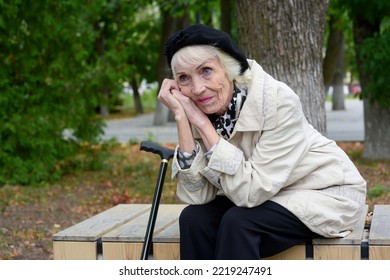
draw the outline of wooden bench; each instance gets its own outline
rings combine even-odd
[[[127,260],[140,258],[150,210],[151,206],[146,204],[120,204],[54,235],[53,239],[54,259],[70,259],[74,260],[83,259]],[[295,246],[269,259],[290,260],[303,260],[307,259],[324,260],[385,259],[390,260],[390,205],[377,205],[374,209],[371,227],[366,228],[367,206],[362,210],[361,218],[353,232],[344,238],[327,239],[323,238],[315,239],[309,243]],[[178,220],[180,213],[186,205],[182,204],[161,204],[159,210],[153,237],[152,258],[158,260],[175,260],[180,259],[180,244]]]
[[[145,204],[120,204],[101,213],[53,235],[52,239],[53,243],[54,259],[65,260],[90,260],[102,258],[105,259],[140,259],[144,239],[151,205]],[[178,221],[179,215],[185,206],[184,204],[162,204],[159,209],[154,234],[157,241],[159,240],[159,234],[164,235],[167,231],[171,237],[153,243],[153,249],[155,257],[173,259],[179,258],[178,251],[179,246],[178,225]],[[167,252],[167,242],[171,246],[177,244],[171,252]],[[164,252],[160,252],[159,247],[163,248]],[[176,240],[172,238],[177,233]]]
[[[362,240],[364,239],[366,219],[368,208],[366,205],[362,210],[359,222],[356,225],[352,233],[343,238],[317,238],[308,243],[300,245],[297,245],[281,253],[266,259],[283,260],[304,260],[308,259],[321,260],[355,260],[364,258],[364,247],[362,250]]]
[[[369,252],[369,259],[374,260],[390,260],[390,205],[375,205],[374,208],[368,240]]]

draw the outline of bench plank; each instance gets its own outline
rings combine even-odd
[[[102,236],[103,250],[103,259],[138,259],[140,258],[147,226],[149,215],[149,211],[140,216]],[[177,221],[182,210],[187,205],[179,204],[171,205],[167,204],[165,205],[160,205],[155,226],[154,235],[159,233],[168,228]]]
[[[100,238],[100,237],[114,228],[118,227],[135,218],[149,211],[151,206],[147,204],[136,204],[130,205],[124,204],[120,204],[92,217],[53,235],[53,240],[58,241],[95,241]]]
[[[68,241],[64,242],[60,241],[53,241],[54,260],[97,260],[97,241],[89,242],[77,242]]]
[[[180,243],[155,243],[153,247],[153,255],[155,260],[180,260]]]
[[[368,211],[368,204],[361,208],[361,213],[359,221],[356,224],[353,230],[350,234],[345,237],[341,238],[319,238],[313,239],[313,256],[314,260],[356,260],[361,259],[361,245],[363,237],[365,224],[366,220],[366,216]]]
[[[155,235],[153,238],[153,251],[154,259],[159,260],[180,260],[180,237],[179,224],[178,219],[175,222]]]
[[[71,260],[81,260],[96,259],[98,258],[97,249],[97,241],[102,235],[119,226],[139,216],[146,212],[150,211],[151,206],[147,204],[136,204],[130,205],[124,204],[120,204],[66,229],[57,233],[52,237],[53,241],[53,245],[54,259],[58,260],[62,260],[66,259]]]
[[[370,229],[368,241],[369,245],[369,259],[376,260],[390,260],[390,205],[375,205]]]

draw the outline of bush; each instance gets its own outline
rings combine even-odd
[[[370,81],[363,93],[362,97],[368,99],[373,102],[377,102],[385,108],[390,108],[390,84],[387,78],[390,74],[389,66],[390,62],[390,28],[388,28],[381,34],[365,40],[362,49],[362,58],[364,62],[361,69],[370,77]]]
[[[54,180],[60,176],[61,172],[58,168],[58,162],[73,155],[78,151],[80,144],[86,141],[96,141],[102,130],[102,121],[96,117],[94,110],[98,104],[98,92],[89,90],[87,86],[90,79],[90,69],[87,63],[91,43],[94,38],[85,29],[85,36],[76,36],[77,33],[82,33],[84,26],[73,16],[78,9],[77,2],[50,1],[16,1],[10,4],[0,3],[1,16],[0,21],[0,60],[2,64],[0,71],[0,185],[9,184],[35,185]],[[63,131],[72,131],[72,137],[64,138]]]

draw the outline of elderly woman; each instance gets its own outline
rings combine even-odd
[[[175,33],[166,43],[166,55],[173,74],[173,79],[164,79],[158,97],[173,113],[177,124],[178,144],[172,166],[172,175],[178,179],[177,194],[182,201],[189,204],[183,211],[180,218],[181,259],[257,259],[271,256],[300,243],[308,241],[316,237],[343,237],[349,233],[358,219],[366,194],[366,183],[348,157],[334,142],[321,135],[305,119],[298,96],[286,85],[267,74],[256,61],[249,60],[226,33],[199,24]]]

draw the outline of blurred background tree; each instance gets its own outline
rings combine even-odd
[[[390,159],[390,144],[389,146],[390,132],[389,126],[390,120],[390,84],[388,80],[390,73],[390,1],[372,0],[343,0],[342,3],[348,11],[353,23],[353,34],[356,57],[355,55],[359,79],[362,89],[361,97],[364,103],[364,117],[365,133],[363,157],[369,159]]]
[[[135,0],[104,0],[90,1],[62,0],[24,1],[14,0],[12,1],[0,1],[0,105],[2,109],[0,113],[0,184],[38,184],[55,180],[61,175],[60,161],[75,155],[84,143],[97,143],[103,131],[104,119],[116,103],[123,87],[123,82],[128,81],[137,89],[140,80],[155,81],[157,74],[155,70],[159,44],[159,18],[152,6],[153,1]],[[139,101],[137,110],[142,111]]]

